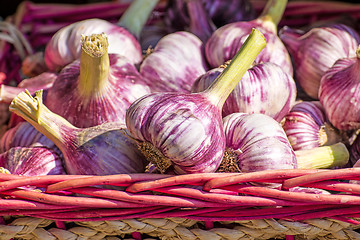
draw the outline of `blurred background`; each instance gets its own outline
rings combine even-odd
[[[0,8],[0,17],[4,19],[5,18],[10,15],[14,14],[18,5],[23,1],[21,0],[0,0],[1,6],[4,6]],[[82,4],[100,2],[113,2],[117,0],[61,0],[56,1],[44,0],[34,0],[30,2],[37,3],[51,3],[72,4]],[[359,3],[359,0],[348,0],[346,1],[341,1],[339,2]],[[132,0],[118,0],[116,1],[123,2],[129,2]],[[289,0],[289,2],[292,2],[297,0]],[[320,2],[318,1],[310,1],[313,2]]]

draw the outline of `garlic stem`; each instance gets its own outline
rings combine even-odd
[[[118,20],[118,25],[123,27],[125,28],[130,32],[138,39],[139,39],[140,34],[150,15],[157,4],[159,0],[133,0],[131,4],[121,17],[119,21]]]
[[[262,33],[254,27],[252,31],[237,53],[226,68],[224,70],[204,92],[208,94],[211,102],[216,106],[221,108],[228,97],[233,90],[246,72],[251,66],[258,55],[266,45],[266,40]]]
[[[29,91],[25,90],[25,91],[20,93],[14,98],[9,107],[9,110],[20,116],[34,126],[37,130],[43,134],[57,145],[61,151],[63,150],[61,146],[63,146],[66,138],[66,134],[73,134],[78,129],[72,125],[66,120],[60,116],[50,111],[42,102],[42,90],[37,91],[35,92],[36,96],[32,97]]]
[[[273,22],[276,28],[282,18],[287,5],[288,0],[268,0],[268,1],[259,17],[259,18]]]
[[[102,91],[107,82],[110,66],[109,56],[107,51],[108,49],[108,40],[106,35],[103,33],[101,34],[93,34],[90,36],[86,36],[82,35],[82,41],[81,45],[82,47],[80,59],[80,63],[79,90],[79,94],[85,97],[88,96],[93,96]]]
[[[310,169],[331,168],[335,167],[344,166],[349,160],[349,151],[343,143],[340,142],[329,146],[323,146],[311,149],[303,150],[299,150],[295,151],[296,156],[299,169]]]

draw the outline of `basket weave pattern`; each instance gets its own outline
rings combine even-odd
[[[175,176],[156,174],[124,174],[105,176],[62,175],[27,177],[8,174],[0,174],[1,206],[1,214],[4,218],[4,225],[0,228],[1,240],[16,237],[20,239],[79,239],[75,236],[85,239],[105,239],[109,236],[122,236],[136,232],[163,239],[265,239],[295,235],[309,239],[360,239],[360,234],[356,231],[360,210],[360,186],[348,180],[360,180],[360,169],[353,168],[332,170],[272,170],[253,173],[231,173],[191,174]],[[296,187],[305,187],[309,189],[322,189],[328,191],[323,194],[292,191]],[[280,184],[280,188],[265,187],[261,184]],[[75,223],[78,225],[68,228],[68,223]],[[49,228],[52,223],[56,223],[55,227]]]

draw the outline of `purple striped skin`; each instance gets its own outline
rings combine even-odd
[[[146,163],[145,157],[141,153],[132,137],[128,133],[125,124],[118,122],[111,122],[87,128],[77,128],[70,123],[64,118],[50,111],[41,101],[41,91],[39,91],[34,98],[27,92],[20,93],[12,102],[9,108],[10,111],[22,117],[36,128],[40,132],[53,141],[63,154],[65,169],[68,174],[93,175],[108,175],[126,173],[140,173],[145,171]]]
[[[285,116],[285,120],[283,124],[283,128],[292,146],[295,151],[299,150],[310,149],[321,146],[325,143],[323,137],[320,133],[325,124],[325,111],[313,102],[300,102],[293,107],[290,113]]]
[[[307,95],[314,99],[319,99],[318,94],[321,78],[328,69],[340,58],[355,57],[355,53],[359,43],[360,43],[360,37],[356,31],[349,27],[341,24],[337,24],[329,26],[314,28],[307,32],[304,32],[285,27],[280,30],[279,35],[281,39],[284,43],[293,59],[295,72],[294,72],[296,80]]]
[[[290,144],[284,131],[278,122],[265,114],[258,114],[234,113],[223,118],[223,122],[226,141],[226,147],[237,153],[237,158],[239,167],[242,172],[252,172],[275,169],[293,169],[297,168],[297,163],[295,154]]]
[[[261,113],[269,116],[280,122],[283,118],[290,110],[295,103],[296,95],[296,85],[294,79],[287,73],[282,70],[282,68],[275,64],[268,62],[258,64],[249,69],[242,78],[225,102],[223,109],[223,115],[224,117],[232,113],[240,112],[249,113]],[[207,88],[223,70],[223,68],[214,68],[203,75],[196,80],[192,88],[192,92],[200,92]]]
[[[182,31],[169,34],[159,40],[153,52],[146,56],[140,66],[140,72],[153,92],[172,92],[189,93],[192,85],[196,78],[206,72],[207,68],[206,62],[203,53],[203,45],[201,40],[192,33]]]
[[[145,171],[146,163],[145,157],[140,153],[134,140],[129,137],[125,127],[122,123],[110,122],[93,127],[81,129],[62,128],[61,136],[62,141],[58,146],[64,155],[65,168],[68,174],[93,175],[108,175],[126,173],[141,173]]]
[[[59,71],[64,67],[80,57],[81,49],[81,34],[88,35],[95,33],[99,34],[103,32],[107,35],[109,44],[108,53],[115,53],[127,57],[134,64],[139,63],[142,59],[142,50],[139,42],[129,31],[122,27],[116,25],[105,20],[93,18],[73,23],[61,29],[54,34],[50,41],[46,46],[44,55],[45,63],[50,71]]]
[[[360,98],[359,94],[360,88],[360,56],[357,57],[338,59],[330,69],[326,71],[321,79],[321,82],[319,90],[319,99],[325,110],[327,116],[332,125],[338,129],[343,130],[355,130],[360,128]]]
[[[129,131],[133,137],[141,142],[149,142],[173,163],[175,174],[215,172],[221,161],[224,153],[225,145],[225,139],[222,124],[221,114],[219,108],[213,105],[205,93],[193,94],[161,93],[153,93],[139,99],[130,106],[127,112],[126,119],[126,124]]]
[[[66,174],[62,164],[62,159],[54,150],[41,146],[35,144],[28,147],[14,147],[10,149],[5,152],[0,154],[0,166],[8,170],[12,174],[26,176],[56,175],[62,175]]]
[[[240,48],[248,36],[251,32],[253,28],[256,28],[262,32],[266,40],[267,44],[265,48],[260,53],[255,60],[255,63],[270,62],[277,64],[282,67],[282,69],[290,75],[293,76],[293,68],[290,56],[285,46],[276,33],[276,27],[272,22],[268,22],[260,19],[256,19],[251,21],[245,22],[246,21],[240,22],[230,23],[219,28],[214,32],[205,44],[205,56],[210,66],[214,68],[219,66],[229,60],[231,60]]]
[[[14,127],[6,131],[4,135],[1,137],[0,144],[0,152],[3,153],[15,147],[29,147],[34,144],[40,145],[51,149],[55,151],[60,155],[62,155],[60,151],[53,142],[34,128],[30,123],[26,122],[21,122]]]
[[[53,86],[48,92],[45,104],[51,111],[63,117],[76,127],[85,128],[95,126],[107,122],[111,122],[120,121],[125,123],[126,110],[134,100],[146,94],[150,93],[150,88],[146,85],[144,80],[137,70],[134,65],[129,62],[127,58],[117,54],[109,54],[110,64],[108,77],[104,87],[97,94],[93,94],[89,96],[80,94],[81,90],[79,86],[80,78],[80,60],[77,60],[68,65],[59,73],[58,77]]]

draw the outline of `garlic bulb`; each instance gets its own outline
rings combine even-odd
[[[282,123],[283,128],[294,150],[310,149],[321,146],[331,145],[341,141],[342,140],[339,132],[330,124],[326,118],[325,111],[321,105],[319,101],[303,101],[297,103],[285,117]]]
[[[132,138],[128,133],[124,124],[117,122],[111,122],[88,128],[78,128],[69,123],[66,119],[50,111],[42,102],[42,91],[37,91],[34,99],[29,92],[26,91],[19,94],[12,102],[10,106],[10,110],[23,118],[30,123],[40,132],[53,141],[63,154],[65,169],[68,174],[93,175],[106,175],[124,173],[135,173],[144,172],[146,164],[144,157],[140,152]]]
[[[311,149],[294,151],[281,125],[273,119],[266,115],[260,114],[233,113],[227,116],[223,119],[226,141],[227,153],[218,171],[227,172],[231,171],[240,172],[251,172],[275,169],[296,169],[294,168],[306,169],[329,168],[339,166],[343,166],[349,161],[349,153],[345,145],[341,143],[337,143],[330,146],[317,147]]]
[[[284,11],[287,4],[287,0],[269,0],[263,11],[259,17],[250,21],[240,21],[227,24],[217,29],[208,40],[205,45],[205,54],[210,66],[214,68],[223,64],[232,58],[239,49],[252,29],[252,28],[256,28],[262,32],[266,38],[267,44],[266,48],[258,56],[255,61],[255,63],[270,62],[277,64],[286,72],[291,76],[293,76],[293,68],[290,56],[285,46],[278,36],[277,33],[277,26],[281,19]]]
[[[27,147],[14,147],[0,154],[0,166],[8,170],[12,174],[26,176],[56,175],[61,175],[66,174],[62,164],[62,159],[54,150],[41,146],[34,144]]]
[[[28,122],[24,121],[19,123],[14,127],[8,129],[0,139],[0,153],[6,152],[12,148],[17,147],[29,147],[34,144],[40,145],[46,147],[55,151],[61,156],[61,152],[60,151],[53,142],[44,135],[38,131]]]
[[[109,53],[116,53],[129,58],[132,63],[137,63],[141,61],[142,57],[141,46],[133,35],[124,28],[118,26],[105,20],[99,19],[88,19],[73,23],[61,29],[54,34],[50,41],[46,46],[44,56],[46,65],[50,71],[59,71],[64,67],[80,57],[81,51],[81,34],[87,35],[104,33],[109,36]]]
[[[327,117],[332,125],[341,130],[355,130],[360,128],[360,97],[359,93],[360,85],[360,77],[359,73],[360,69],[360,48],[359,46],[355,52],[356,56],[354,57],[343,58],[336,61],[333,66],[326,71],[321,79],[319,91],[319,99],[325,110]]]
[[[126,116],[126,126],[133,137],[138,140],[140,148],[144,154],[161,172],[165,172],[169,167],[173,167],[175,173],[190,173],[213,172],[217,169],[222,159],[225,148],[225,140],[222,125],[221,109],[226,99],[258,54],[266,45],[266,41],[260,31],[254,29],[247,40],[229,65],[211,86],[201,93],[179,93],[163,92],[150,94],[138,99],[128,108]]]
[[[284,43],[291,55],[294,63],[295,75],[296,80],[307,95],[314,99],[318,99],[318,94],[321,77],[339,58],[354,57],[356,49],[360,41],[360,37],[354,29],[342,24],[335,24],[333,25],[313,28],[306,32],[285,27],[280,30],[279,35],[281,39]]]
[[[241,80],[230,94],[223,107],[223,116],[238,112],[249,113],[261,113],[269,116],[280,122],[286,114],[290,111],[291,107],[295,104],[296,94],[297,93],[294,79],[279,66],[270,62],[256,64],[245,73]],[[192,92],[199,92],[205,90],[216,78],[223,70],[223,67],[219,67],[211,70],[199,77],[194,83],[192,87]]]
[[[105,20],[97,18],[91,18],[73,23],[58,30],[47,44],[45,50],[44,57],[45,63],[50,71],[59,71],[64,67],[80,57],[81,51],[81,36],[84,35],[99,34],[104,33],[108,35],[109,47],[109,53],[114,53],[127,57],[131,63],[136,64],[142,61],[142,50],[138,39],[142,29],[146,23],[158,1],[156,0],[133,0],[128,8],[122,15],[117,24],[109,22]]]
[[[222,171],[229,172],[228,168],[236,169],[236,167],[242,172],[251,172],[275,169],[293,169],[297,168],[297,163],[296,156],[281,125],[272,118],[266,115],[259,113],[254,114],[240,113],[233,113],[223,118],[223,122],[226,139],[226,145],[229,157],[224,159],[221,167]]]
[[[107,122],[121,121],[125,123],[125,118],[126,110],[133,101],[146,94],[151,92],[145,81],[136,68],[128,59],[118,54],[108,54],[108,47],[107,34],[102,34],[93,34],[89,36],[82,35],[82,47],[80,59],[73,62],[62,69],[53,85],[48,91],[45,105],[53,112],[65,118],[72,124],[77,127],[83,128],[95,126]]]
[[[205,73],[207,68],[205,59],[203,55],[203,43],[197,36],[188,32],[182,31],[168,34],[159,40],[152,52],[145,57],[140,66],[140,71],[146,82],[153,92],[176,92],[189,93],[192,85],[196,78],[202,74]]]

